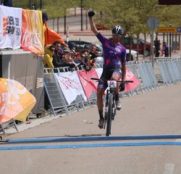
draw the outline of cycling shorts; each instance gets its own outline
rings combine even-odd
[[[113,73],[116,73],[120,75],[121,77],[121,70],[119,69],[103,69],[102,76],[101,74],[100,80],[98,84],[98,88],[102,89],[106,89],[108,87],[107,80],[111,80]]]

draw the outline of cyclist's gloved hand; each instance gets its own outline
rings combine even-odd
[[[92,10],[90,10],[89,12],[88,10],[88,15],[89,17],[93,17],[95,14],[96,13]]]
[[[125,89],[125,83],[123,81],[120,85],[120,91],[124,91]]]

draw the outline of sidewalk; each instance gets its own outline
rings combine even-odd
[[[45,115],[39,118],[36,117],[38,116],[31,114],[30,113],[29,119],[28,121],[18,124],[17,125],[18,131],[20,132],[17,132],[15,128],[12,126],[8,128],[5,129],[6,136],[13,134],[16,134],[24,131],[38,126],[42,124],[48,123],[54,120],[64,118],[62,117],[67,117],[68,115],[64,113],[65,114],[60,114],[56,116],[54,116],[54,115],[47,112]],[[89,109],[91,107],[96,107],[94,106],[88,106],[85,108],[86,110]],[[70,115],[75,113],[77,111],[71,111],[73,112],[69,113]],[[82,110],[81,108],[79,112],[83,111],[83,108]],[[2,132],[0,132],[0,135],[2,135]]]

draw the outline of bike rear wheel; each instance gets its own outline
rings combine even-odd
[[[109,94],[108,95],[108,102],[107,100],[108,107],[107,120],[106,135],[107,136],[109,136],[111,133],[111,126],[112,122],[113,110],[113,94],[111,93]]]

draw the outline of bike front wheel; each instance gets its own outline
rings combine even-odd
[[[109,136],[111,133],[111,126],[112,122],[113,110],[113,94],[111,93],[109,94],[108,95],[108,102],[107,100],[108,107],[107,120],[106,135],[107,136]]]

